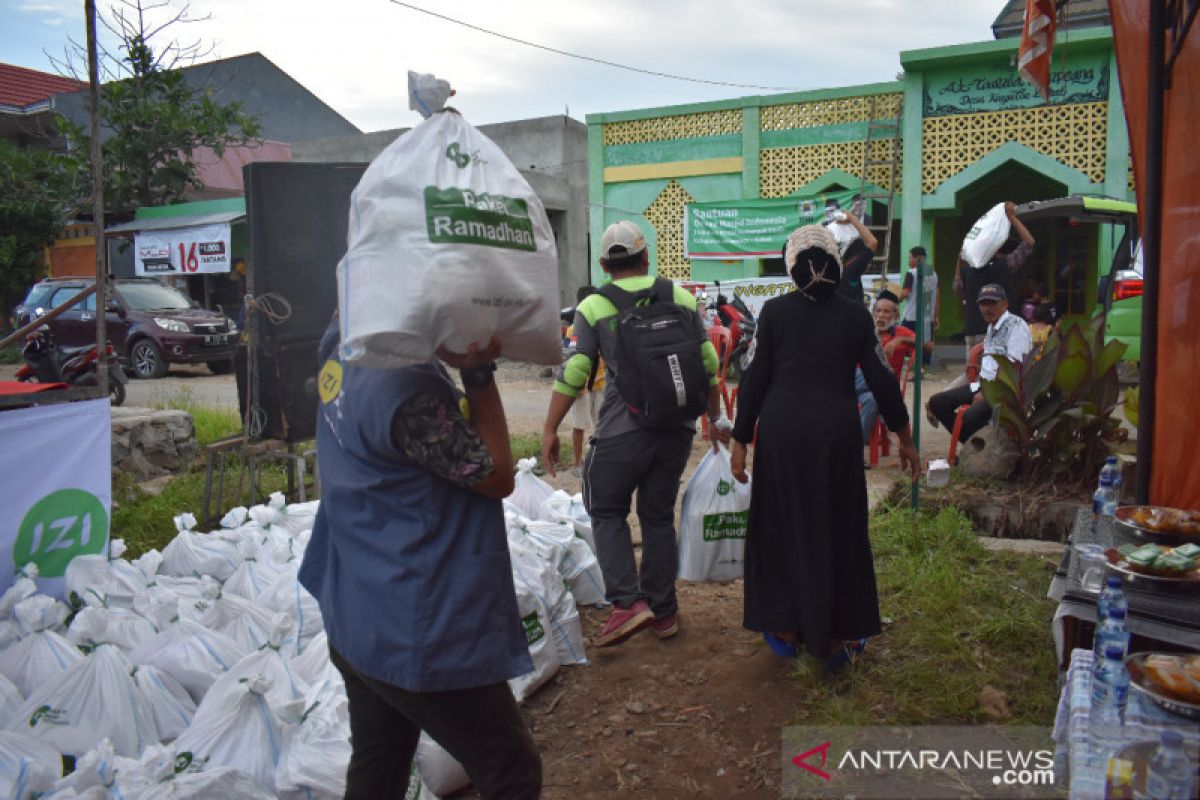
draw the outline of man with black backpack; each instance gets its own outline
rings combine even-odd
[[[607,365],[608,379],[596,428],[583,469],[583,499],[590,516],[608,599],[615,608],[593,643],[599,647],[613,646],[651,625],[660,639],[674,636],[679,630],[675,582],[677,567],[675,505],[682,474],[690,455],[696,417],[707,412],[712,442],[729,441],[727,425],[719,425],[721,410],[717,381],[718,357],[696,308],[696,298],[667,279],[650,277],[646,239],[636,225],[625,220],[609,226],[602,236],[600,265],[613,281],[579,303],[575,315],[576,352],[559,368],[543,434],[542,457],[552,475],[559,458],[558,428],[601,357]],[[642,537],[642,562],[639,574],[627,518],[636,489]]]

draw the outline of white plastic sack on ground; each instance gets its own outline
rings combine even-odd
[[[175,607],[178,601],[163,590],[155,588],[152,592],[152,608],[146,609],[151,619],[160,629],[160,633],[140,645],[129,655],[134,664],[147,664],[157,667],[180,683],[189,693],[194,700],[200,700],[214,681],[247,654],[247,649],[225,635],[207,629],[198,623],[178,616]]]
[[[594,554],[585,541],[576,535],[573,525],[569,522],[532,521],[525,526],[526,533],[532,538],[558,550],[551,559],[560,576],[567,585],[577,604],[590,605],[605,605],[605,592],[602,572]]]
[[[272,611],[256,603],[239,596],[224,594],[215,580],[206,576],[201,579],[201,593],[209,600],[210,608],[198,622],[206,628],[222,633],[240,644],[247,651],[254,651],[268,643],[274,615]]]
[[[85,597],[88,602],[85,610],[93,610],[103,614],[107,618],[106,638],[109,643],[116,645],[127,653],[131,651],[143,641],[156,635],[158,631],[151,621],[141,615],[128,605],[132,601],[128,597],[108,596],[107,602],[99,602],[93,594],[89,593]],[[76,633],[78,616],[67,633],[67,638],[77,645],[81,643]]]
[[[679,535],[679,579],[695,581],[731,581],[743,576],[744,550],[751,491],[751,483],[740,484],[732,477],[729,451],[723,445],[718,452],[709,450],[687,484],[681,507]]]
[[[303,700],[310,687],[280,652],[280,647],[293,636],[293,625],[287,614],[279,613],[273,618],[269,630],[269,641],[260,649],[251,651],[214,682],[203,700],[196,709],[195,720],[199,720],[211,712],[216,698],[223,697],[231,691],[236,691],[238,683],[255,676],[265,676],[272,686],[265,698],[273,708],[281,708],[291,702]]]
[[[272,558],[259,558],[261,548],[257,542],[251,539],[244,539],[236,545],[242,561],[234,572],[223,584],[222,593],[229,595],[237,595],[249,600],[256,600],[271,584],[279,576],[279,567]]]
[[[545,520],[558,522],[567,521],[573,525],[576,535],[585,541],[592,552],[596,552],[590,517],[585,508],[582,501],[582,495],[578,493],[572,497],[561,490],[556,491],[542,503],[539,518]]]
[[[524,516],[532,520],[542,519],[542,503],[553,495],[555,490],[545,481],[532,473],[538,462],[536,458],[526,458],[518,461],[516,474],[514,480],[514,492],[504,501],[514,507]]]
[[[543,555],[535,543],[522,528],[509,526],[508,531],[509,550],[515,581],[523,582],[525,586],[539,602],[550,621],[550,630],[561,665],[588,664],[584,646],[582,628],[575,602],[552,564]]]
[[[62,755],[50,745],[21,733],[0,731],[0,797],[16,800],[31,800],[49,791],[62,774]]]
[[[190,725],[196,709],[196,705],[189,693],[181,684],[168,674],[157,667],[147,664],[143,664],[134,667],[130,675],[138,689],[149,705],[157,727],[161,741],[172,741],[185,729]]]
[[[977,220],[964,239],[962,250],[962,257],[973,268],[982,268],[987,264],[1008,238],[1011,225],[1006,212],[1004,203],[999,203]]]
[[[275,775],[285,723],[264,698],[271,688],[271,681],[262,675],[236,683],[223,692],[210,692],[203,705],[208,705],[202,716],[200,707],[191,726],[178,737],[174,744],[177,753],[188,758],[194,764],[204,764],[204,771],[218,767],[229,767],[240,770],[251,776],[260,787],[269,792],[275,792]]]
[[[178,614],[182,618],[198,621],[211,609],[211,600],[202,591],[202,578],[193,576],[181,577],[173,577],[159,574],[156,579],[156,585],[147,594],[156,594],[163,591],[167,592],[178,601],[177,610],[173,610],[172,615]],[[135,598],[134,607],[145,616],[153,620],[152,616],[143,609],[143,605],[147,602],[146,597]]]
[[[337,268],[343,356],[348,360],[379,367],[425,362],[443,345],[453,352],[465,352],[472,342],[486,343],[493,335],[499,337],[504,357],[556,366],[561,360],[558,314],[558,268],[554,236],[540,199],[502,151],[455,112],[435,114],[398,138],[372,162],[352,194],[347,251]]]
[[[274,794],[262,788],[253,777],[238,769],[222,767],[197,772],[184,772],[160,784],[148,786],[139,794],[127,800],[210,800],[215,797],[224,800],[277,800]]]
[[[139,757],[145,747],[159,743],[160,739],[151,709],[130,676],[132,665],[120,648],[106,642],[107,616],[101,609],[84,608],[76,618],[71,629],[79,641],[93,648],[89,654],[28,695],[9,727],[43,740],[67,755],[83,756],[102,737],[109,737],[116,753],[129,758]]]
[[[116,755],[112,742],[104,737],[81,757],[77,759],[74,771],[60,779],[55,785],[50,798],[76,797],[97,798],[104,800],[123,797],[125,787],[121,779],[130,767],[136,768],[136,761]]]
[[[297,580],[298,563],[292,562],[280,572],[272,583],[258,598],[258,604],[274,611],[286,613],[293,621],[296,635],[290,651],[290,655],[300,655],[307,641],[323,631],[323,622],[319,604],[313,596]]]
[[[203,534],[187,529],[181,529],[177,536],[164,548],[161,571],[167,575],[179,577],[211,576],[222,582],[232,574],[241,561],[234,544],[213,535]]]
[[[27,633],[17,621],[13,613],[17,604],[35,595],[37,590],[35,581],[38,571],[36,563],[30,562],[19,570],[17,579],[0,597],[0,651],[4,650],[11,643],[16,641]]]
[[[233,508],[221,519],[220,524],[222,528],[231,529],[241,528],[246,522],[248,518],[248,509],[243,506],[238,506]]]
[[[423,731],[420,736],[414,758],[422,783],[438,797],[444,797],[469,785],[470,780],[461,764]]]
[[[0,675],[0,729],[5,728],[16,712],[24,703],[24,697],[16,686],[5,675]]]
[[[35,595],[18,603],[13,610],[16,623],[24,634],[22,638],[0,650],[0,672],[15,684],[25,698],[29,698],[34,691],[82,659],[82,655],[72,643],[52,629],[60,626],[67,613],[66,606],[46,595]]]
[[[145,552],[138,558],[131,562],[116,556],[109,564],[113,580],[112,588],[110,594],[133,597],[144,594],[149,587],[155,585],[157,574],[163,561],[163,554],[156,549]]]
[[[507,681],[518,703],[522,703],[559,670],[560,666],[558,655],[549,634],[550,620],[546,610],[523,581],[514,579],[519,611],[533,666],[533,671]]]
[[[291,664],[295,672],[310,685],[314,686],[326,681],[342,682],[340,673],[330,660],[327,636],[322,629],[317,635],[303,645],[303,649],[301,653],[292,659]]]
[[[343,798],[346,788],[346,773],[351,754],[350,732],[346,697],[342,695],[339,699],[310,707],[301,723],[286,733],[275,775],[276,791],[283,799]]]

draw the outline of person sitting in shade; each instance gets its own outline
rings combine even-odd
[[[959,406],[970,405],[963,418],[959,441],[964,443],[990,420],[993,411],[981,392],[982,382],[994,380],[999,370],[998,359],[1004,358],[1019,367],[1031,351],[1032,339],[1029,327],[1025,321],[1009,311],[1007,294],[999,284],[991,283],[980,288],[977,301],[982,317],[987,323],[979,379],[969,384],[948,389],[932,396],[927,407],[931,415],[952,432]]]
[[[896,323],[898,313],[899,297],[885,288],[878,296],[872,310],[875,332],[890,367],[899,379],[903,369],[905,360],[915,351],[915,331]],[[855,390],[858,398],[860,422],[864,446],[869,444],[871,433],[879,417],[878,404],[865,379],[860,366],[855,373]]]

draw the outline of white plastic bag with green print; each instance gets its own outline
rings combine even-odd
[[[554,235],[540,199],[501,150],[454,111],[439,112],[398,138],[372,162],[351,196],[346,253],[337,268],[342,358],[368,366],[389,367],[428,361],[440,346],[463,353],[472,342],[486,343],[493,335],[499,338],[505,358],[556,365],[560,362],[558,264]]]
[[[722,445],[718,451],[709,450],[687,484],[682,503],[679,536],[679,578],[683,580],[721,582],[734,580],[743,576],[745,540],[751,493],[751,483],[739,484],[732,476],[729,451]]]

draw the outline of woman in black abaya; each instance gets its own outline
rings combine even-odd
[[[866,638],[880,633],[878,602],[868,531],[868,503],[861,457],[862,444],[854,379],[859,364],[889,429],[898,435],[900,465],[916,478],[919,469],[907,412],[896,378],[879,347],[871,317],[863,305],[835,292],[841,270],[834,236],[818,224],[798,228],[788,239],[783,259],[799,290],[767,301],[759,317],[751,364],[740,385],[731,462],[735,479],[746,482],[746,446],[757,437],[754,459],[754,480],[746,545],[744,627],[761,633],[776,653],[794,658],[801,646],[834,670],[862,651]]]

